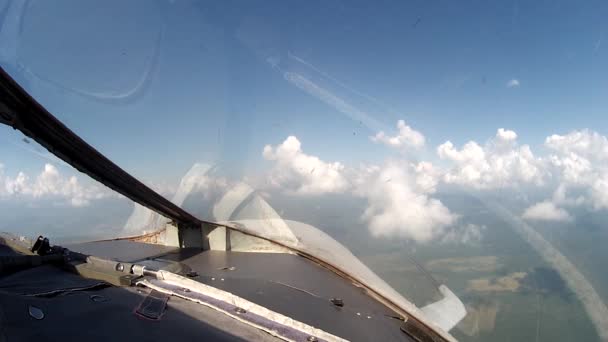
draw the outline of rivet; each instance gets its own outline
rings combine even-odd
[[[333,298],[329,301],[336,306],[341,307],[345,306],[344,305],[344,303],[342,299],[338,298]]]

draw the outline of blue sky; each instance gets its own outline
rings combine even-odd
[[[55,114],[102,151],[133,172],[154,178],[183,173],[194,161],[202,159],[246,159],[247,164],[258,164],[262,145],[281,142],[288,134],[296,134],[308,150],[331,160],[351,162],[374,160],[382,152],[367,139],[375,133],[286,81],[281,73],[266,61],[267,57],[280,58],[283,70],[297,71],[314,81],[322,78],[321,74],[288,57],[294,55],[340,82],[325,82],[326,89],[364,111],[390,130],[399,118],[424,133],[431,148],[451,139],[457,146],[469,140],[486,141],[501,126],[518,131],[519,141],[539,146],[547,135],[588,127],[604,133],[607,129],[605,114],[608,103],[608,46],[602,43],[608,27],[605,19],[608,9],[606,2],[519,2],[479,1],[466,3],[413,1],[343,3],[338,1],[310,3],[266,2],[262,5],[243,2],[223,2],[210,6],[188,2],[130,3],[110,2],[91,7],[67,2],[55,4],[34,3],[24,15],[17,59],[36,73],[68,87],[117,92],[132,88],[158,53],[141,90],[125,101],[97,100],[34,81],[29,81],[6,61],[2,64]],[[0,152],[7,167],[23,163],[12,147],[4,145]],[[168,154],[175,160],[171,167],[158,166],[158,157]],[[505,87],[511,78],[519,80],[519,87]],[[359,94],[375,97],[377,103]],[[64,22],[51,24],[57,18]]]

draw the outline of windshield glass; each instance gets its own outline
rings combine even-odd
[[[608,339],[608,276],[602,271],[608,258],[608,195],[608,129],[605,112],[608,107],[608,47],[602,42],[608,31],[608,4],[602,1],[498,2],[451,2],[387,1],[383,3],[326,1],[200,2],[176,0],[156,1],[0,1],[0,66],[43,106],[96,149],[150,187],[200,219],[222,221],[257,219],[262,214],[317,228],[342,245],[405,298],[421,307],[439,299],[437,284],[446,284],[466,306],[467,316],[449,332],[461,341],[591,341]],[[2,124],[0,128],[0,230],[33,237],[43,233],[57,243],[140,235],[158,230],[166,221],[72,168],[32,140]],[[247,209],[235,202],[234,193],[255,194],[256,202]]]

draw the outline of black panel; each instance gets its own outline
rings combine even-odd
[[[408,337],[400,330],[401,321],[390,317],[396,314],[347,280],[311,261],[296,255],[277,253],[260,253],[209,251],[202,252],[198,249],[180,249],[121,240],[79,244],[69,248],[79,252],[131,262],[156,257],[157,259],[178,261],[200,274],[194,279],[212,286],[228,291],[273,310],[341,337],[355,341],[407,341]],[[330,303],[333,298],[340,298],[345,304],[341,307]]]
[[[273,310],[351,341],[408,341],[409,339],[400,329],[401,321],[390,317],[396,314],[366,294],[363,289],[359,288],[332,272],[300,256],[287,254],[208,251],[181,261],[199,274],[196,280],[230,292]],[[341,298],[345,306],[339,307],[331,303],[331,298]]]

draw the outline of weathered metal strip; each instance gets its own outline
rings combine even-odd
[[[225,301],[211,297],[197,291],[193,291],[158,279],[147,279],[138,283],[150,288],[202,304],[217,310],[242,322],[249,324],[287,341],[301,342],[312,341],[324,341],[328,342],[335,341],[345,341],[337,336],[335,339],[328,339],[306,332],[299,330],[281,323],[277,320],[248,311],[240,307]],[[319,329],[309,326],[310,331]],[[277,314],[278,317],[283,315]]]

